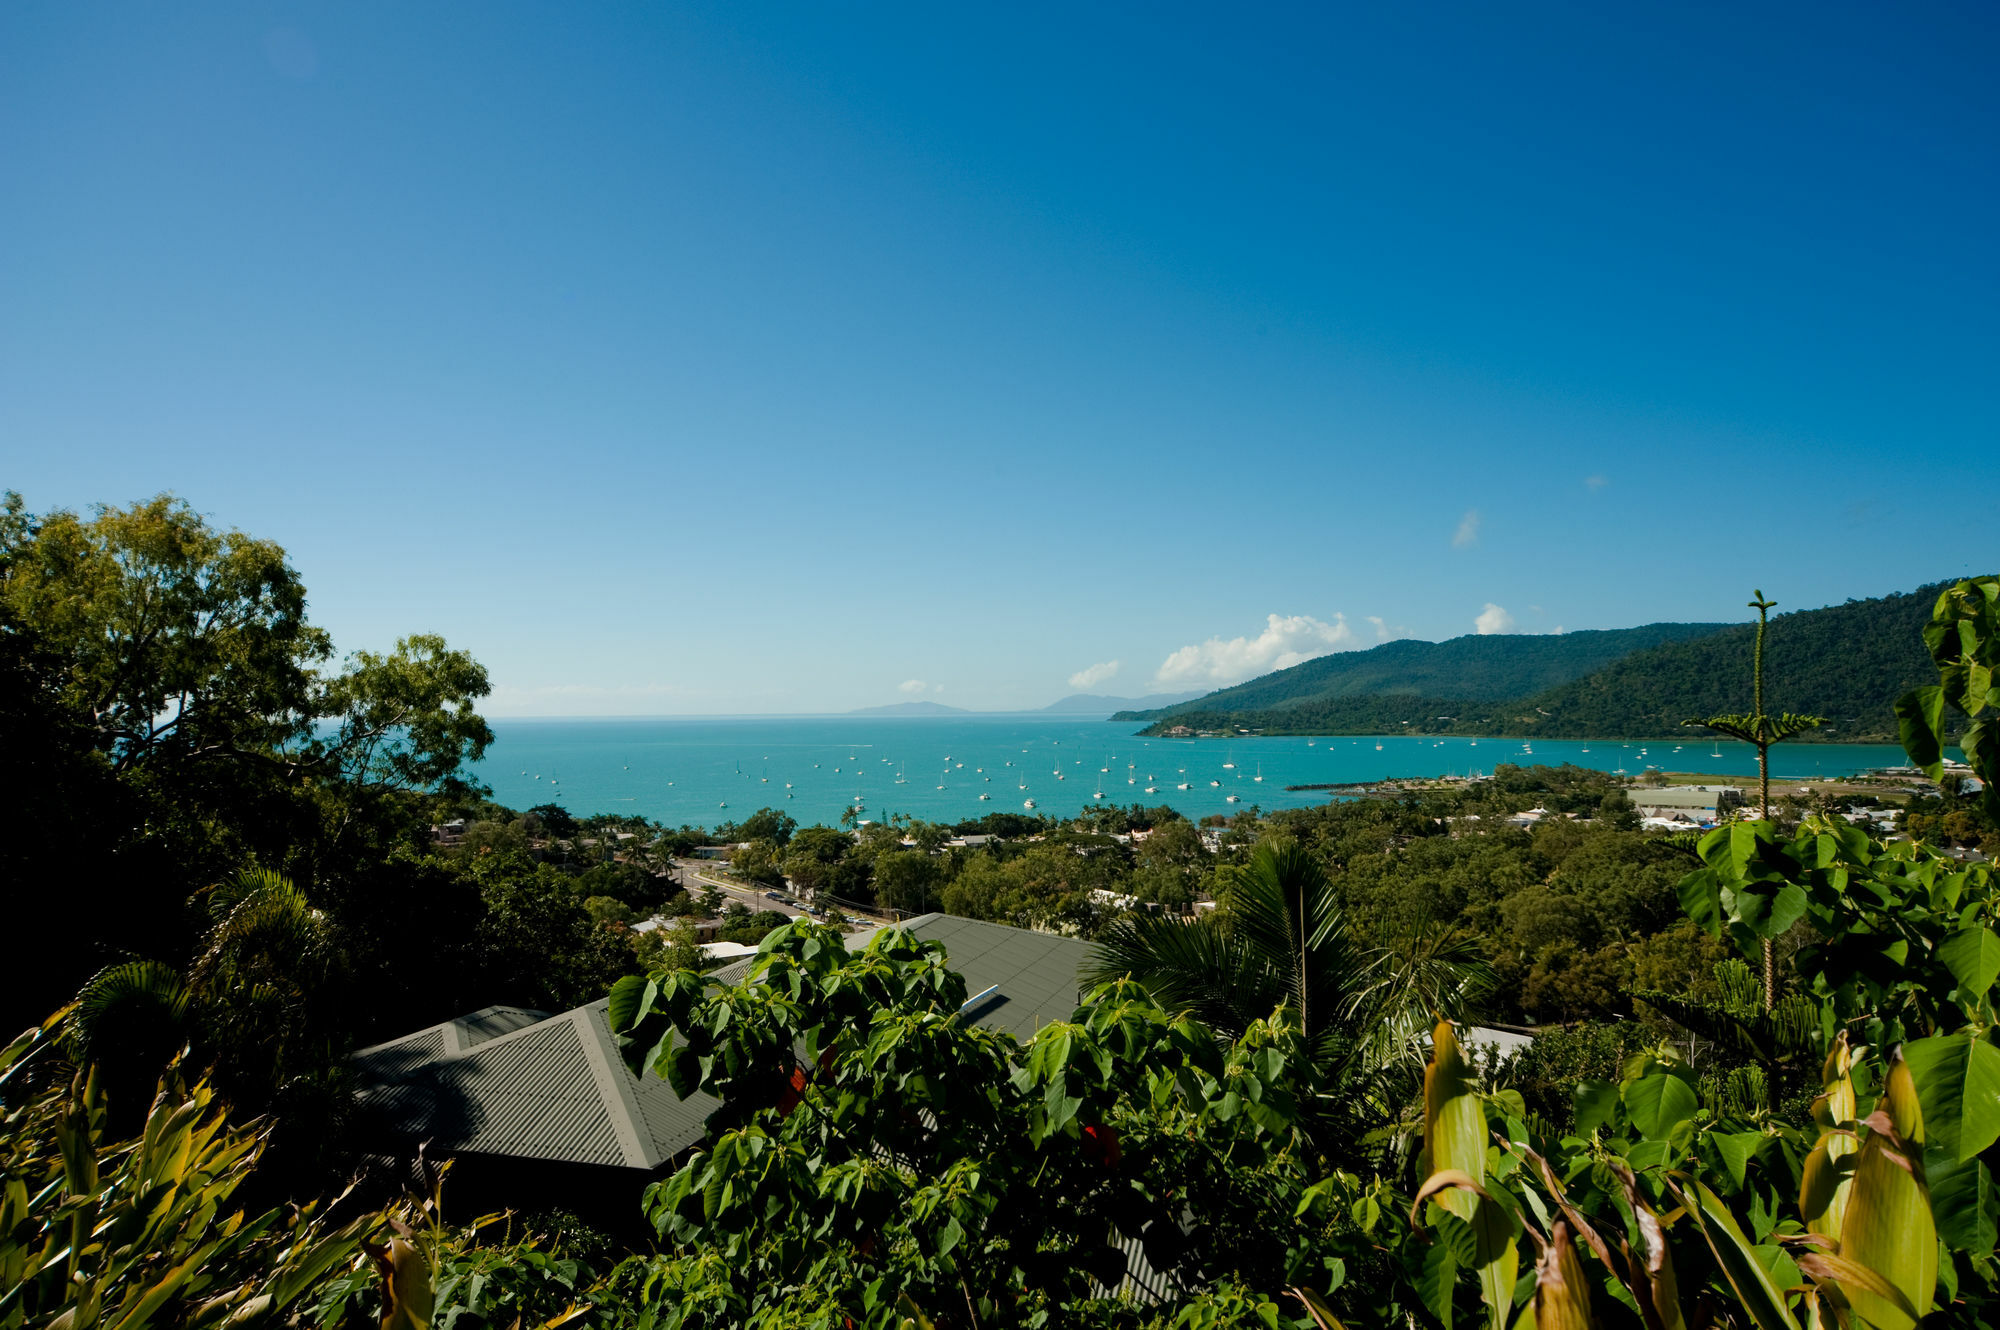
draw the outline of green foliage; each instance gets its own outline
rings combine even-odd
[[[1943,776],[1943,750],[1951,729],[1960,729],[1959,743],[1970,766],[1983,783],[1982,799],[1988,820],[2000,820],[2000,727],[1994,723],[2000,712],[2000,693],[1994,692],[1994,673],[2000,669],[2000,578],[1964,580],[1944,590],[1938,597],[1922,636],[1940,682],[1908,692],[1896,704],[1901,739],[1912,760],[1936,781]]]
[[[230,1126],[212,1091],[202,1083],[184,1089],[170,1076],[133,1140],[107,1139],[104,1106],[94,1071],[58,1075],[52,1021],[0,1050],[0,1180],[0,1327],[59,1325],[66,1327],[212,1326],[277,1321],[307,1301],[320,1283],[353,1259],[378,1218],[370,1215],[335,1230],[316,1217],[312,1208],[280,1207],[252,1217],[230,1207],[266,1146],[264,1133]]]
[[[1368,650],[1330,654],[1156,712],[1120,713],[1116,719],[1146,719],[1193,724],[1191,717],[1236,713],[1306,713],[1345,701],[1383,696],[1385,702],[1406,708],[1415,698],[1444,697],[1493,703],[1536,693],[1589,673],[1636,651],[1664,643],[1713,634],[1722,624],[1655,624],[1631,629],[1546,635],[1470,635],[1435,644],[1412,640],[1388,642]]]
[[[1223,1035],[1238,1037],[1265,1020],[1281,1019],[1301,1030],[1319,1092],[1313,1124],[1328,1142],[1352,1140],[1367,1118],[1393,1114],[1394,1096],[1416,1064],[1412,1054],[1435,1012],[1462,1015],[1489,987],[1491,975],[1468,946],[1435,933],[1399,947],[1363,946],[1352,935],[1332,883],[1318,859],[1297,841],[1273,840],[1260,844],[1247,865],[1230,873],[1222,909],[1193,919],[1135,913],[1116,920],[1100,938],[1085,978],[1094,983],[1134,979],[1168,1009],[1186,1012]]]
[[[1158,721],[1151,733],[1179,723],[1202,730],[1247,727],[1269,733],[1336,734],[1422,733],[1577,738],[1644,738],[1675,734],[1685,716],[1723,714],[1740,708],[1744,658],[1753,644],[1755,625],[1718,628],[1713,625],[1656,625],[1663,629],[1691,628],[1702,631],[1623,649],[1569,676],[1508,691],[1455,690],[1448,672],[1394,669],[1389,649],[1429,646],[1397,643],[1322,659],[1355,668],[1380,652],[1383,666],[1366,691],[1293,697],[1280,693],[1281,682],[1321,663],[1312,662],[1143,718]],[[1772,710],[1825,716],[1839,740],[1892,739],[1899,731],[1890,700],[1935,678],[1919,634],[1938,589],[1930,588],[1779,616],[1768,662],[1776,679]],[[1468,650],[1504,652],[1510,643],[1563,643],[1579,634],[1557,636],[1460,638],[1429,649],[1438,652],[1465,642]]]
[[[28,792],[0,854],[0,868],[12,881],[68,883],[69,890],[20,892],[13,923],[28,936],[57,936],[78,897],[91,901],[90,924],[75,945],[31,949],[0,999],[22,1021],[67,1000],[94,971],[142,958],[185,970],[206,927],[198,894],[253,867],[283,870],[317,906],[355,888],[422,833],[429,799],[469,797],[461,772],[491,738],[473,707],[488,688],[482,669],[435,637],[406,637],[390,654],[357,653],[344,668],[329,670],[332,642],[305,618],[306,588],[278,545],[214,526],[183,502],[164,496],[126,508],[32,516],[10,495],[0,534],[0,769],[8,789]]]
[[[1305,1059],[1295,1026],[1261,1021],[1232,1044],[1150,1002],[1133,984],[1107,985],[1025,1047],[960,1019],[966,989],[939,947],[887,929],[856,955],[832,931],[798,922],[769,936],[747,978],[731,989],[686,972],[623,981],[612,993],[611,1018],[636,1066],[651,1067],[684,1094],[700,1089],[720,1097],[709,1146],[648,1194],[649,1211],[680,1266],[716,1259],[699,1288],[669,1287],[665,1271],[647,1289],[665,1324],[716,1324],[721,1306],[735,1323],[761,1324],[799,1290],[812,1289],[860,1326],[889,1325],[919,1313],[941,1325],[1047,1324],[1125,1278],[1128,1249],[1144,1251],[1153,1269],[1176,1283],[1237,1269],[1276,1281],[1324,1268],[1324,1231],[1275,1245],[1266,1237],[1300,1206],[1306,1178],[1295,1078]],[[1198,1194],[1202,1206],[1190,1212],[1176,1198]]]

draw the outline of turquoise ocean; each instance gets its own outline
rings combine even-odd
[[[956,821],[995,812],[1023,812],[1029,798],[1039,813],[1069,816],[1092,804],[1167,804],[1192,817],[1315,805],[1333,797],[1326,791],[1287,791],[1286,786],[1490,773],[1499,763],[1577,765],[1637,775],[1647,767],[1712,774],[1738,784],[1755,780],[1755,750],[1728,741],[1543,741],[1443,739],[1404,736],[1179,740],[1136,737],[1134,725],[1100,720],[998,715],[930,718],[859,718],[495,720],[495,741],[477,771],[501,803],[519,809],[554,801],[576,814],[637,814],[671,825],[715,826],[770,805],[806,824],[833,823],[858,800],[871,821],[901,813],[935,821]],[[1908,761],[1894,745],[1793,744],[1773,750],[1773,776],[1788,780],[1828,779]]]

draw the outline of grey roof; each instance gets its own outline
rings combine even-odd
[[[1637,788],[1628,791],[1629,800],[1636,807],[1668,807],[1688,809],[1716,809],[1723,798],[1740,793],[1732,787],[1694,787],[1681,786],[1645,789]]]
[[[491,1154],[653,1170],[699,1142],[718,1100],[699,1092],[684,1101],[656,1074],[635,1075],[625,1066],[608,1025],[606,1000],[555,1015],[511,1007],[491,1007],[356,1053],[359,1105],[380,1125],[409,1140],[429,1140],[440,1154]],[[972,1021],[1027,1041],[1048,1021],[1067,1019],[1075,1009],[1088,945],[1081,940],[931,913],[900,924],[921,938],[945,943],[951,967],[965,978]],[[713,971],[713,977],[732,984],[748,973],[753,957]]]
[[[1031,1040],[1042,1025],[1071,1018],[1081,992],[1080,971],[1089,958],[1090,946],[1083,940],[942,914],[929,914],[909,920],[905,926],[923,940],[943,942],[951,968],[965,977],[968,999],[997,986],[995,993],[968,1006],[967,1015],[983,1026],[1013,1035],[1023,1041]]]
[[[493,1008],[356,1053],[359,1105],[376,1123],[405,1138],[431,1141],[445,1153],[494,1154],[643,1169],[653,1169],[698,1142],[718,1101],[700,1093],[684,1101],[657,1075],[637,1076],[624,1065],[608,1024],[606,1000],[555,1016]],[[502,1025],[534,1016],[540,1018],[498,1034],[478,1018],[498,1010],[513,1013]],[[467,1025],[486,1037],[465,1039]]]

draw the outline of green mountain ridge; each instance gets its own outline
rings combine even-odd
[[[1517,698],[1568,682],[1643,648],[1713,634],[1728,626],[1720,623],[1656,623],[1633,628],[1543,635],[1468,635],[1438,643],[1409,639],[1388,642],[1364,651],[1342,652],[1320,657],[1181,704],[1155,710],[1122,712],[1113,719],[1151,720],[1194,713],[1284,710],[1360,696],[1447,697],[1493,702]]]
[[[1155,722],[1143,733],[1162,734],[1181,726],[1193,731],[1248,730],[1271,734],[1421,733],[1564,738],[1652,738],[1683,733],[1683,719],[1750,709],[1753,625],[1653,625],[1625,632],[1689,629],[1632,647],[1561,680],[1495,697],[1484,681],[1520,668],[1514,661],[1481,677],[1481,688],[1451,687],[1433,663],[1404,675],[1382,674],[1370,666],[1299,678],[1300,666],[1151,715],[1120,718]],[[1920,635],[1942,583],[1917,590],[1780,615],[1772,620],[1767,650],[1768,710],[1821,715],[1830,723],[1817,737],[1837,741],[1891,740],[1897,732],[1891,705],[1903,693],[1936,677]],[[1327,680],[1379,679],[1372,689],[1341,692],[1325,686]],[[1435,652],[1471,641],[1561,641],[1557,638],[1460,639],[1433,646]]]

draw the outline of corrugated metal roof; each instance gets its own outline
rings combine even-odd
[[[489,1153],[612,1165],[625,1163],[612,1116],[596,1086],[576,1022],[561,1018],[545,1021],[452,1057],[441,1047],[427,1057],[432,1041],[422,1036],[380,1049],[358,1060],[361,1082],[359,1098],[365,1110],[401,1134],[434,1141],[451,1152]]]
[[[495,1038],[517,1031],[550,1018],[551,1013],[530,1009],[495,1005],[459,1018],[452,1023],[458,1027],[462,1047],[471,1048]]]

